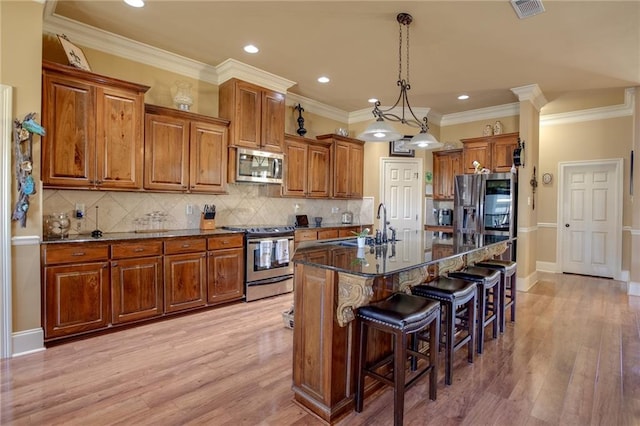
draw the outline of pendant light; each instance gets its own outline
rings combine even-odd
[[[409,26],[413,19],[409,13],[399,13],[396,18],[399,25],[399,68],[397,84],[400,88],[400,94],[392,107],[384,110],[380,110],[381,101],[376,101],[372,113],[377,120],[369,125],[357,138],[370,142],[387,142],[397,140],[403,137],[403,133],[399,132],[384,120],[397,122],[414,127],[419,128],[420,132],[404,145],[419,149],[432,149],[444,146],[434,136],[428,133],[427,116],[420,120],[413,112],[408,99],[408,93],[410,89],[409,74]],[[403,33],[406,29],[406,78],[402,74],[402,57]],[[402,102],[402,115],[396,115],[392,111]],[[410,115],[406,114],[406,109]]]

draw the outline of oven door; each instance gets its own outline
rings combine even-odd
[[[290,257],[293,256],[294,238],[292,234],[285,236],[263,237],[257,238],[247,237],[246,279],[247,283],[255,281],[264,280],[285,276],[293,274],[293,264]],[[285,253],[283,245],[287,247]]]

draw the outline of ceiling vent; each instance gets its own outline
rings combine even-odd
[[[519,18],[522,19],[530,17],[541,13],[545,11],[544,7],[542,4],[541,0],[511,0],[511,4]]]

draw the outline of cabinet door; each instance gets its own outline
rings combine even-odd
[[[310,145],[308,153],[307,196],[311,198],[328,198],[330,195],[331,174],[330,151],[330,147],[323,145]]]
[[[364,149],[362,145],[351,144],[350,148],[349,159],[349,167],[348,169],[350,174],[349,179],[349,198],[360,199],[363,197],[363,184],[364,162]]]
[[[285,147],[286,157],[284,183],[282,190],[282,195],[286,196],[303,197],[306,195],[306,185],[308,177],[307,157],[308,149],[308,144],[288,139]]]
[[[196,192],[215,192],[220,193],[225,192],[226,186],[227,162],[227,128],[208,123],[198,122],[192,122],[190,130],[190,190]]]
[[[478,161],[482,166],[482,167],[490,169],[492,164],[491,159],[491,154],[489,144],[488,142],[471,142],[464,144],[463,155],[463,165],[464,173],[474,173],[475,169],[473,165],[473,161]]]
[[[492,150],[493,170],[495,172],[509,172],[513,163],[513,151],[517,146],[517,137],[511,137],[509,138],[496,140],[493,144]]]
[[[232,126],[234,126],[236,136],[235,141],[235,145],[244,147],[260,149],[261,127],[262,94],[259,87],[239,80],[236,87],[236,98],[235,113],[232,119]]]
[[[349,170],[350,166],[349,161],[349,144],[342,142],[336,142],[334,146],[334,166],[333,189],[333,197],[338,198],[348,198],[349,194],[349,190],[350,174]]]
[[[433,157],[433,196],[434,200],[444,200],[448,199],[449,188],[451,177],[451,162],[449,157],[446,153],[440,152],[434,152]]]
[[[109,271],[107,262],[98,262],[94,263],[72,264],[61,266],[44,267],[44,303],[45,307],[44,318],[45,339],[68,336],[92,330],[107,328],[109,321]]]
[[[196,253],[176,255],[166,255],[164,261],[164,304],[165,312],[169,313],[202,306],[206,305],[206,253]]]
[[[145,117],[145,147],[144,152],[145,164],[144,189],[187,191],[188,187],[189,149],[189,121],[177,118],[148,113]]]
[[[116,89],[97,88],[96,157],[96,184],[102,188],[129,189],[141,189],[143,185],[142,171],[143,167],[143,137],[144,95]]]
[[[459,151],[450,155],[450,160],[451,178],[450,183],[448,189],[449,199],[454,199],[455,195],[455,176],[459,175],[464,173],[462,161],[462,152],[460,149]]]
[[[111,262],[111,275],[112,319],[113,323],[123,323],[158,316],[163,313],[162,280],[162,256],[157,256],[145,258],[124,259]]]
[[[273,91],[263,89],[262,93],[261,116],[261,148],[265,150],[279,153],[283,151],[284,139],[284,130],[285,98],[283,94]]]
[[[209,252],[208,261],[208,303],[213,304],[233,300],[241,299],[244,294],[244,260],[243,249],[237,248],[235,249],[217,250]]]
[[[42,138],[42,178],[44,186],[87,187],[93,186],[95,178],[95,109],[95,87],[75,79],[44,73],[43,81],[42,122],[47,134]]]

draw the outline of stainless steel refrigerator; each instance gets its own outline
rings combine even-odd
[[[493,174],[471,174],[459,175],[455,177],[454,211],[453,226],[455,235],[466,244],[473,244],[481,237],[485,242],[503,236],[516,237],[517,175],[510,173],[495,173]],[[508,257],[515,258],[515,249]]]

